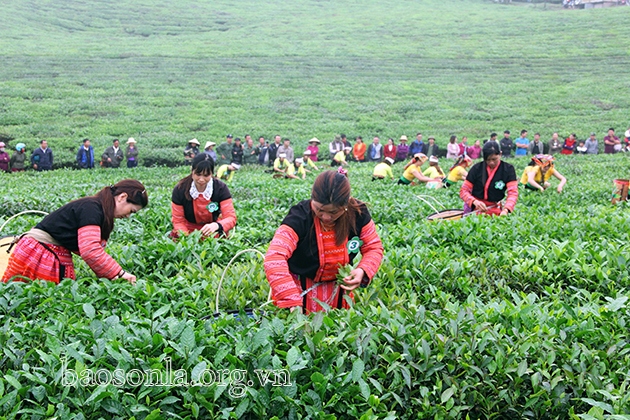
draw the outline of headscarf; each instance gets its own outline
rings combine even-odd
[[[449,172],[459,165],[461,165],[466,162],[466,166],[470,165],[471,162],[472,164],[472,160],[469,156],[465,155],[460,155],[454,164],[449,170]]]
[[[539,154],[532,157],[532,162],[543,169],[549,166],[553,166],[554,157],[550,155],[540,154]]]

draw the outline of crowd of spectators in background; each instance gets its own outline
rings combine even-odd
[[[444,147],[438,146],[434,136],[429,136],[425,143],[422,133],[418,132],[411,143],[405,134],[396,141],[392,136],[382,143],[379,136],[374,136],[368,146],[361,136],[355,136],[353,145],[344,134],[336,135],[328,146],[327,154],[320,150],[321,143],[316,137],[309,140],[306,150],[309,161],[316,162],[321,159],[328,159],[334,167],[338,165],[342,157],[344,162],[383,162],[389,157],[393,163],[405,161],[418,153],[450,159],[466,156],[474,160],[480,158],[482,146],[489,141],[498,142],[503,158],[520,157],[541,154],[597,154],[601,152],[608,154],[630,151],[630,127],[621,138],[616,135],[613,127],[605,134],[601,148],[595,132],[581,140],[574,132],[564,138],[555,131],[548,141],[542,141],[540,133],[535,133],[531,141],[528,136],[528,131],[523,128],[517,138],[512,140],[510,130],[505,130],[501,139],[493,132],[488,139],[476,140],[470,144],[466,135],[459,141],[457,135],[452,135]],[[184,150],[184,163],[189,165],[200,152],[211,156],[218,168],[224,167],[224,172],[238,170],[241,165],[258,165],[274,167],[280,155],[290,164],[306,165],[305,157],[297,157],[290,139],[275,135],[271,142],[261,135],[255,143],[250,134],[244,135],[244,141],[229,134],[221,145],[211,141],[206,142],[204,148],[200,149],[200,142],[196,139],[190,140]],[[129,169],[138,166],[138,152],[135,138],[129,138],[123,150],[118,139],[114,139],[97,161],[89,139],[84,139],[76,154],[76,167],[80,169],[91,169],[97,166],[105,168],[118,168],[125,162]],[[25,143],[17,143],[11,157],[7,152],[5,143],[0,141],[0,172],[18,172],[31,168],[38,171],[46,171],[54,168],[54,155],[46,140],[41,140],[39,147],[33,150],[29,160]]]

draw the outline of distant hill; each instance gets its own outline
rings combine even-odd
[[[626,93],[630,45],[626,19],[618,17],[626,9],[566,10],[551,4],[504,5],[482,0],[376,1],[337,2],[324,0],[211,2],[89,1],[19,1],[6,3],[0,16],[0,137],[22,141],[31,149],[44,137],[58,153],[60,165],[72,165],[81,138],[91,137],[98,154],[115,138],[136,137],[143,164],[178,164],[184,144],[191,138],[221,142],[227,133],[270,137],[277,133],[293,139],[300,150],[313,135],[328,143],[337,132],[366,138],[412,136],[418,131],[436,136],[440,145],[452,134],[484,139],[490,131],[527,128],[546,137],[553,131],[576,132],[581,138],[591,131],[603,132],[611,125],[626,129],[629,104]]]

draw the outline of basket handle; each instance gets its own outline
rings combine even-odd
[[[225,268],[223,272],[218,285],[217,290],[215,301],[215,313],[219,313],[219,299],[223,281],[228,269],[232,263],[236,260],[236,258],[243,254],[247,252],[254,252],[260,256],[264,259],[264,254],[256,249],[251,248],[249,249],[245,249],[240,251],[236,253],[228,263]],[[271,289],[268,295],[268,301],[271,300]]]
[[[15,218],[24,214],[35,213],[44,215],[48,215],[49,213],[43,211],[35,210],[25,210],[14,215],[7,219],[0,227],[0,233],[8,223]]]

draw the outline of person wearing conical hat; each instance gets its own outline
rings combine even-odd
[[[566,178],[556,170],[553,163],[554,157],[550,155],[540,154],[533,156],[528,166],[526,166],[522,175],[520,182],[527,190],[544,191],[551,186],[549,181],[552,176],[557,178],[560,182],[557,188],[557,192],[561,193],[566,182]]]
[[[319,146],[321,143],[316,137],[313,137],[313,138],[309,140],[309,146],[306,148],[311,152],[310,157],[310,158],[313,162],[317,162],[318,160]]]
[[[198,155],[200,151],[199,150],[199,145],[200,145],[199,141],[195,138],[193,138],[193,139],[189,141],[184,151],[185,163],[187,164],[191,164],[194,157]]]
[[[393,172],[391,167],[394,163],[394,159],[388,157],[384,159],[384,161],[379,163],[374,167],[373,171],[372,180],[385,179],[388,177],[393,180],[394,178]]]
[[[411,185],[416,181],[422,183],[435,182],[435,180],[429,177],[422,174],[421,167],[428,159],[428,157],[422,153],[416,153],[410,161],[405,167],[402,175],[398,181],[398,184],[403,185]]]
[[[213,161],[216,165],[217,159],[217,154],[214,149],[214,146],[216,146],[216,143],[211,141],[207,141],[204,147],[204,153],[208,154],[213,160]]]
[[[518,182],[515,171],[514,166],[501,160],[501,149],[498,143],[489,141],[482,147],[483,160],[472,166],[460,190],[460,197],[464,202],[464,215],[473,212],[482,214],[499,215],[507,215],[513,211],[518,199]],[[505,199],[505,204],[501,201]]]
[[[465,180],[468,173],[466,169],[472,164],[472,159],[468,156],[460,156],[453,166],[450,168],[449,173],[447,177],[444,181],[444,186],[449,187],[461,181]]]
[[[127,168],[132,168],[137,167],[138,163],[138,152],[136,146],[136,141],[134,138],[130,137],[126,143],[127,144],[126,153],[127,164]]]

